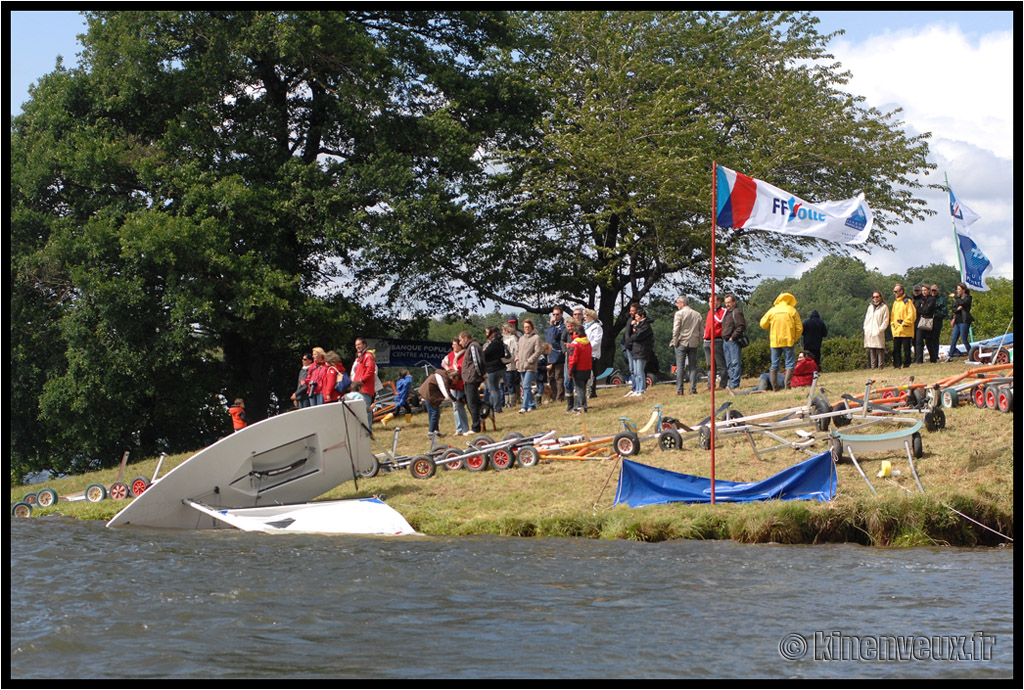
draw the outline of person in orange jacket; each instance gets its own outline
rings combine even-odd
[[[248,426],[248,421],[245,414],[245,407],[244,400],[240,398],[237,398],[229,409],[229,413],[232,417],[233,429],[236,432]]]

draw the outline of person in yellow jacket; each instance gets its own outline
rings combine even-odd
[[[905,293],[902,285],[898,284],[894,286],[893,293],[895,298],[893,306],[890,310],[890,326],[893,339],[893,364],[894,368],[908,367],[912,364],[911,347],[914,341],[917,313],[912,299]]]
[[[791,293],[784,292],[777,297],[773,307],[764,314],[760,321],[760,327],[770,333],[771,360],[770,369],[770,380],[773,390],[778,390],[777,375],[780,361],[784,356],[784,386],[789,389],[796,361],[794,346],[801,336],[803,331],[802,321],[795,307],[797,300]]]

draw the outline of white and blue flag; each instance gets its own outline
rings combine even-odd
[[[957,246],[961,268],[961,278],[965,285],[973,291],[988,291],[989,289],[985,283],[985,276],[992,271],[992,264],[978,247],[976,242],[969,236],[969,226],[980,219],[979,215],[959,201],[950,186],[949,191],[950,210],[956,234]]]

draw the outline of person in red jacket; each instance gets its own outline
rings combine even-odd
[[[819,371],[819,367],[813,356],[810,352],[805,350],[798,354],[791,383],[791,387],[803,387],[812,385],[814,373]]]
[[[711,379],[711,365],[712,359],[711,346],[712,334],[714,337],[714,362],[715,376],[720,380],[720,389],[726,389],[728,381],[728,369],[724,352],[724,342],[722,336],[722,322],[727,312],[723,305],[721,294],[715,293],[715,309],[709,311],[706,321],[703,344],[704,351],[709,373],[709,379],[707,389],[709,391],[714,383]]]
[[[573,382],[574,409],[577,415],[587,411],[587,385],[592,372],[592,347],[586,335],[585,327],[581,323],[575,327],[575,337],[569,345],[568,369]]]
[[[355,341],[355,347],[357,355],[352,367],[352,379],[362,381],[362,395],[366,402],[368,420],[372,420],[372,406],[376,390],[377,367],[373,353],[368,348],[364,338],[358,337]]]
[[[321,380],[323,388],[323,403],[335,402],[340,399],[342,394],[337,389],[337,384],[341,379],[346,370],[341,362],[341,357],[333,350],[327,352],[325,356],[325,368],[320,380]]]
[[[236,432],[248,426],[248,421],[245,415],[245,407],[244,400],[238,397],[228,411],[232,418],[233,430]]]

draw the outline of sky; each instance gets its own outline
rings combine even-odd
[[[1014,201],[1015,105],[1014,69],[1021,56],[1014,46],[1015,11],[999,11],[845,11],[817,12],[820,32],[846,31],[829,42],[830,53],[853,75],[846,90],[866,98],[865,105],[887,112],[902,107],[903,126],[910,135],[931,132],[929,161],[938,166],[921,180],[925,184],[943,184],[945,175],[958,198],[982,218],[970,228],[972,237],[993,264],[992,277],[1014,277],[1012,226]],[[8,54],[11,113],[18,114],[31,84],[54,68],[57,55],[63,55],[65,66],[75,66],[80,48],[75,35],[84,32],[84,21],[79,13],[66,11],[24,12],[10,12]],[[858,253],[869,269],[900,275],[909,267],[935,263],[958,266],[945,191],[924,189],[916,192],[936,214],[923,221],[897,227],[893,251],[874,249],[870,254]],[[824,253],[802,264],[770,262],[751,265],[748,270],[770,278],[796,277],[822,259]],[[1001,3],[1005,8],[1020,8],[1019,3]]]

